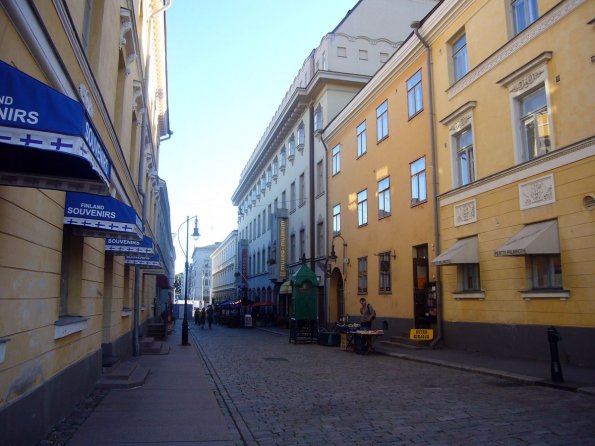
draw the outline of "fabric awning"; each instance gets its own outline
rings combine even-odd
[[[0,59],[0,148],[2,155],[0,166],[0,184],[15,186],[33,187],[109,195],[111,168],[111,162],[103,143],[82,105],[78,102],[8,64]]]
[[[535,254],[560,254],[560,248],[557,219],[543,222],[527,225],[509,240],[495,251],[495,256],[519,256]]]
[[[280,287],[279,294],[292,294],[292,287],[291,280],[286,280]]]
[[[105,247],[106,253],[109,253],[113,255],[139,256],[152,256],[154,253],[154,246],[152,238],[145,235],[142,239],[142,241],[134,240],[128,240],[121,238],[106,238]]]
[[[466,264],[473,263],[479,263],[479,250],[478,237],[474,236],[458,240],[454,245],[453,245],[434,259],[432,263],[434,266],[447,265]]]
[[[133,208],[111,197],[74,192],[67,192],[64,211],[64,224],[74,226],[74,234],[82,236],[104,238],[113,237],[119,240],[125,240],[138,243],[143,239],[143,223]]]
[[[173,281],[164,274],[159,274],[161,275],[157,275],[156,281],[159,288],[165,289],[169,289],[173,288]]]
[[[125,256],[125,264],[130,265],[138,266],[142,268],[164,268],[161,262],[160,257],[158,253],[154,253],[154,255],[150,256]]]

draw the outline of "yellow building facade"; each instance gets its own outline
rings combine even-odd
[[[592,2],[523,0],[511,2],[452,2],[451,10],[425,21],[421,29],[431,43],[434,72],[437,145],[439,172],[439,212],[442,252],[433,262],[442,269],[444,341],[454,347],[533,359],[549,359],[547,329],[553,325],[561,336],[560,348],[562,363],[594,366],[592,344],[595,339],[595,217],[594,212],[595,170],[593,125],[595,121],[592,23],[595,6]]]
[[[595,3],[579,0],[554,1],[524,0],[483,2],[454,0],[442,2],[421,21],[412,24],[413,34],[360,93],[324,130],[329,168],[329,223],[331,261],[331,299],[337,319],[345,313],[359,315],[358,296],[367,297],[378,313],[376,328],[386,328],[391,335],[407,328],[435,328],[435,339],[450,347],[493,354],[541,360],[550,359],[548,333],[558,334],[561,363],[588,366],[595,364],[592,346],[595,336],[595,179],[593,122],[595,122],[592,23]],[[413,203],[414,160],[426,155],[427,203]],[[379,198],[383,190],[377,183],[390,174],[390,217],[378,219]],[[422,110],[411,113],[413,74],[421,68]],[[379,139],[381,104],[388,99],[387,138]],[[358,155],[358,137],[363,122],[368,135],[366,155]],[[382,293],[382,269],[388,267],[393,283],[391,293]],[[368,221],[363,225],[361,219],[362,191],[368,191]],[[359,259],[368,256],[367,274],[359,263]],[[390,262],[382,265],[377,257],[385,252]],[[368,294],[358,284],[367,275]],[[429,257],[428,267],[418,258]],[[420,263],[423,274],[418,286]],[[417,248],[427,244],[427,253]]]
[[[329,192],[328,211],[330,250],[330,321],[338,321],[348,315],[350,323],[360,320],[360,298],[365,298],[378,313],[374,328],[383,328],[390,334],[405,334],[412,328],[431,328],[436,324],[435,269],[428,263],[434,244],[432,163],[427,61],[424,49],[418,40],[409,38],[375,76],[325,130],[323,137],[327,147]]]
[[[106,358],[124,358],[137,353],[139,328],[155,314],[155,305],[164,291],[157,284],[165,266],[160,257],[170,257],[169,246],[159,247],[155,234],[163,216],[156,205],[159,188],[157,170],[160,140],[170,134],[167,107],[164,11],[170,2],[154,1],[78,1],[72,0],[24,2],[3,0],[0,10],[0,137],[0,308],[0,435],[3,444],[32,444],[44,436],[46,432],[94,387]]]

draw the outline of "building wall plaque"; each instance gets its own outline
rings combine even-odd
[[[476,222],[477,220],[477,214],[476,201],[477,200],[473,199],[454,206],[454,226],[459,226]]]
[[[555,190],[553,173],[552,174],[527,182],[519,184],[519,193],[520,209],[523,210],[540,206],[553,203],[555,202]]]

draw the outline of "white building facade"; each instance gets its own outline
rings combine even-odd
[[[217,242],[211,245],[195,248],[192,254],[192,263],[189,268],[188,287],[188,302],[194,308],[202,308],[212,303],[211,298],[211,274],[212,269],[211,264],[211,255],[221,242]]]
[[[327,263],[326,258],[330,241],[326,240],[327,190],[326,163],[341,161],[320,140],[319,135],[322,130],[368,81],[371,77],[392,55],[411,31],[410,22],[421,18],[435,5],[436,1],[388,0],[360,0],[348,13],[335,29],[323,37],[320,44],[306,59],[242,172],[238,186],[232,197],[233,204],[238,207],[238,266],[239,286],[246,288],[248,300],[273,302],[275,314],[288,316],[288,299],[278,292],[302,261],[306,262],[319,278],[319,320],[325,321],[329,312],[325,289]]]
[[[238,237],[237,238],[238,230],[233,230],[217,247],[210,256],[211,262],[211,301],[214,303],[221,302],[238,296],[238,288],[236,284],[237,260],[238,247],[237,243]]]

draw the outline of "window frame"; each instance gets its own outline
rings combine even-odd
[[[338,144],[332,149],[332,176],[334,176],[340,173],[341,169],[340,154],[341,150],[341,146],[342,145]]]
[[[422,76],[422,72],[421,67],[417,72],[410,77],[406,82],[407,94],[408,118],[411,119],[423,111],[423,99]]]
[[[412,207],[427,202],[427,181],[426,162],[425,155],[410,163],[410,183],[411,189],[410,194]],[[423,178],[423,189],[424,195],[423,199],[419,198],[418,199],[414,198],[414,179],[417,186],[418,195],[421,195],[421,186],[422,182],[419,178]],[[423,160],[423,169],[413,172],[414,165]]]
[[[368,207],[367,188],[357,193],[357,200],[358,222],[358,227],[362,227],[368,225]]]
[[[333,208],[333,235],[335,236],[340,234],[341,232],[341,204],[336,204]]]
[[[358,271],[357,294],[360,295],[368,295],[368,259],[367,255],[362,257],[358,257],[357,262]]]
[[[453,135],[455,163],[456,187],[460,187],[472,183],[476,180],[475,151],[473,129],[471,125],[468,125]],[[465,182],[463,176],[462,178],[463,170],[460,161],[460,156],[462,152],[468,155],[466,174],[469,180]],[[460,146],[461,136],[468,132],[470,135],[470,143],[462,147]]]
[[[539,7],[538,0],[510,0],[510,7],[513,35],[516,36],[527,28],[539,18]],[[517,13],[518,9],[516,7],[517,5],[521,5],[525,14],[521,24],[520,17]],[[530,17],[533,13],[535,17]]]
[[[465,31],[457,35],[452,41],[450,45],[451,51],[451,59],[453,78],[454,83],[458,82],[462,78],[469,72],[468,53],[467,41]],[[461,64],[458,63],[462,61],[464,66],[461,72],[457,69]],[[458,48],[458,43],[464,39],[464,44]]]
[[[366,119],[356,127],[357,143],[357,159],[367,153],[367,138],[366,123]]]
[[[379,294],[392,294],[392,275],[391,252],[382,252],[378,254],[379,264],[379,273],[378,290]],[[388,267],[383,267],[383,262],[388,262]]]
[[[378,219],[382,219],[387,217],[391,215],[390,186],[390,175],[377,182],[378,202]],[[387,180],[387,186],[382,189],[380,184]],[[386,209],[386,204],[388,200],[388,212]]]
[[[388,98],[376,108],[376,122],[377,140],[377,144],[389,136],[388,119]]]

